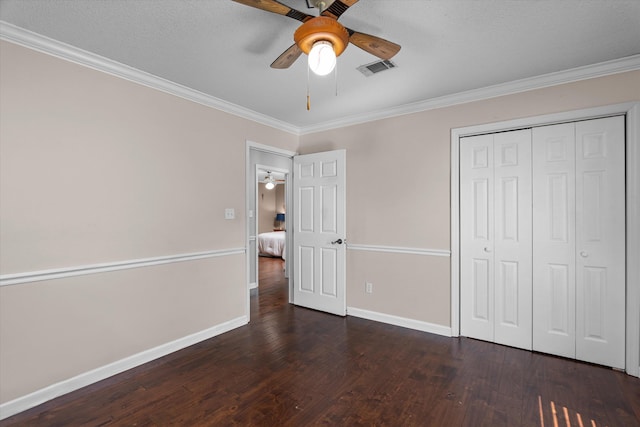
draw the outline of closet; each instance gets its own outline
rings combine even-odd
[[[624,116],[618,116],[462,138],[460,146],[460,318],[462,335],[526,349],[530,349],[624,369],[625,331],[625,152]]]

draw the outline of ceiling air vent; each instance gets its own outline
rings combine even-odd
[[[369,64],[363,65],[357,68],[363,74],[368,77],[378,73],[390,69],[398,67],[396,64],[389,60],[380,60],[382,61],[377,61]]]

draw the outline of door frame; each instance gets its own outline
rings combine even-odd
[[[259,151],[291,159],[299,153],[287,150],[246,140],[245,143],[245,251],[245,278],[244,285],[246,294],[245,301],[245,315],[248,323],[250,320],[251,265],[254,260],[256,263],[256,273],[258,272],[257,259],[252,260],[253,256],[251,252],[251,237],[250,216],[249,207],[251,206],[250,199],[257,196],[257,191],[253,191],[257,182],[252,182],[254,179],[254,173],[257,169],[251,164],[251,151]],[[292,247],[292,233],[286,233],[286,241],[285,246],[288,277],[288,285],[289,303],[292,303],[293,295],[294,276],[293,271],[293,251],[289,249]],[[291,170],[286,174],[285,193],[285,203],[287,207],[287,217],[292,218],[294,210],[292,198],[292,186],[290,180],[292,172]],[[272,166],[261,164],[262,167],[270,167]],[[273,170],[281,168],[273,167]]]
[[[626,118],[626,233],[626,338],[625,371],[631,375],[640,377],[640,265],[637,261],[640,257],[640,102],[631,102],[593,108],[543,115],[459,128],[451,129],[451,175],[450,179],[451,213],[451,336],[459,336],[460,332],[460,222],[459,159],[460,139],[467,136],[506,131],[560,123],[592,119],[624,114]]]

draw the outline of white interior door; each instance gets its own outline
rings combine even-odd
[[[624,117],[620,116],[576,123],[576,308],[576,358],[582,360],[623,369],[625,364],[625,143]]]
[[[293,241],[294,259],[294,304],[342,316],[346,315],[346,276],[345,271],[346,257],[345,190],[346,150],[338,150],[294,157],[293,187],[295,208]]]
[[[483,135],[465,138],[460,146],[461,280],[461,334],[467,336],[531,350],[531,275],[531,130],[522,130],[495,134]]]

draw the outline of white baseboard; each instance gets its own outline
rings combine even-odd
[[[0,420],[4,419],[65,394],[123,372],[210,338],[214,337],[249,323],[246,316],[241,316],[210,328],[178,339],[174,341],[144,351],[57,383],[0,405]]]
[[[444,336],[451,337],[451,328],[446,326],[439,325],[413,319],[405,318],[383,313],[375,312],[352,307],[347,307],[347,314],[351,316],[357,317],[380,322],[412,329]]]

